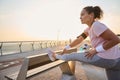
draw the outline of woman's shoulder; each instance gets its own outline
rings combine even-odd
[[[108,27],[102,23],[98,21],[95,21],[92,26],[92,29],[91,30],[98,36],[102,33],[108,29]]]
[[[92,26],[93,28],[106,27],[107,27],[105,24],[99,21],[95,21]]]
[[[104,24],[99,21],[95,21],[92,26],[100,25]]]

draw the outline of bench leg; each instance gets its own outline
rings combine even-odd
[[[76,78],[74,74],[75,72],[75,61],[69,61],[65,63],[64,63],[61,65],[60,66],[61,72],[62,70],[62,75],[61,80],[67,80],[65,79],[70,80],[76,80]]]
[[[76,78],[74,74],[75,74],[75,61],[70,61],[66,62],[60,65],[60,68],[62,72],[62,75],[61,80],[76,80]],[[72,49],[68,51],[68,53],[77,52],[77,48],[73,49]]]
[[[120,70],[116,70],[106,69],[106,73],[108,78],[108,80],[120,80]]]
[[[26,80],[27,73],[28,65],[29,60],[26,58],[25,58],[23,62],[19,73],[17,77],[17,80]]]

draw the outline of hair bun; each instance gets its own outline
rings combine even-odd
[[[93,6],[94,12],[94,18],[98,18],[99,19],[103,17],[103,12],[99,6],[95,6],[94,8]]]

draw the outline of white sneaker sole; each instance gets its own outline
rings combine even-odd
[[[47,49],[47,52],[49,57],[51,61],[55,61],[55,58],[51,55],[53,55],[53,51],[51,49]]]

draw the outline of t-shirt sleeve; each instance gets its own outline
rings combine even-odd
[[[87,28],[83,31],[87,33],[88,33],[89,29],[90,28]]]
[[[99,22],[95,22],[93,25],[93,30],[95,34],[95,35],[99,37],[102,33],[108,29],[107,26]]]

